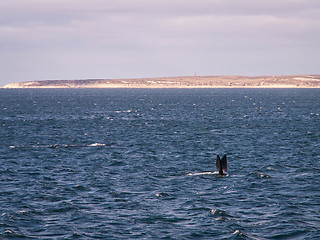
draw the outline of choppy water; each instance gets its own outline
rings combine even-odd
[[[9,90],[1,89],[0,97],[0,239],[318,239],[320,235],[320,89],[242,89],[144,90],[140,89],[43,90]],[[218,177],[214,172],[216,154],[227,154],[229,161],[229,177]]]

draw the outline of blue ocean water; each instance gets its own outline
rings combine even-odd
[[[320,89],[78,89],[16,90],[0,89],[0,239],[320,239]],[[227,154],[229,163],[229,176],[219,177],[215,172],[216,154]]]

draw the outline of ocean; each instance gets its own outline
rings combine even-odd
[[[320,239],[320,89],[0,89],[0,239]],[[221,177],[216,173],[216,154],[228,156],[228,175]]]

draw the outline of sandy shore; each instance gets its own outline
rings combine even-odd
[[[288,76],[254,76],[256,77],[248,76],[194,76],[174,77],[152,78],[119,79],[97,79],[75,80],[54,80],[32,81],[17,83],[11,83],[4,86],[3,88],[320,88],[320,75],[292,75]]]

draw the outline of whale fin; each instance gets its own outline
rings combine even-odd
[[[218,154],[217,157],[216,164],[217,170],[219,173],[219,175],[223,175],[222,164],[221,165],[221,160]]]
[[[228,162],[227,157],[228,156],[224,155],[221,161],[221,165],[223,172],[227,173],[228,171]]]
[[[219,175],[222,175],[227,174],[228,170],[227,156],[225,154],[221,160],[218,154],[217,156],[216,164],[217,170],[219,173]]]

